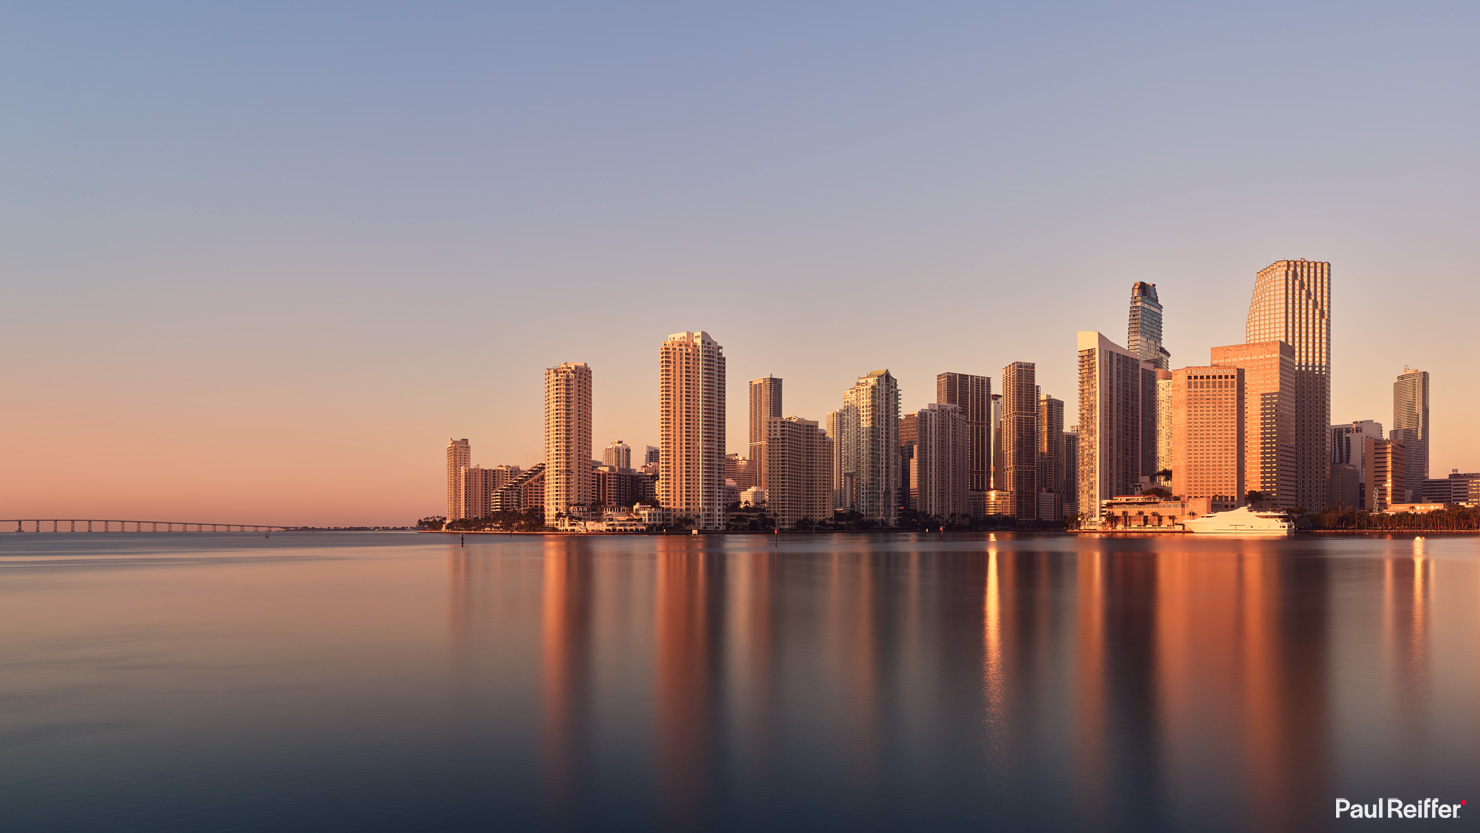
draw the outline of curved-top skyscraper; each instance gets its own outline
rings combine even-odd
[[[1159,301],[1155,284],[1136,281],[1133,285],[1130,309],[1127,349],[1140,360],[1152,363],[1156,369],[1170,370],[1170,355],[1163,345],[1163,309]]]
[[[1295,459],[1294,505],[1313,512],[1325,507],[1329,474],[1330,379],[1331,367],[1330,263],[1302,260],[1281,260],[1258,272],[1246,326],[1246,343],[1282,341],[1292,346],[1295,352],[1295,406],[1294,433]]]

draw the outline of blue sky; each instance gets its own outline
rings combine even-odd
[[[656,443],[656,347],[669,332],[704,328],[725,346],[730,368],[730,450],[743,451],[745,381],[771,372],[786,379],[786,412],[820,420],[857,376],[880,366],[895,370],[909,410],[931,401],[937,371],[999,373],[1009,361],[1036,361],[1042,387],[1075,407],[1074,332],[1095,328],[1122,342],[1131,282],[1158,284],[1174,366],[1206,363],[1208,347],[1240,342],[1255,271],[1282,257],[1333,262],[1333,420],[1391,419],[1391,381],[1409,363],[1433,372],[1433,470],[1480,468],[1473,350],[1477,289],[1477,7],[1469,4],[1033,4],[698,4],[44,3],[0,10],[0,269],[5,285],[0,346],[12,358],[1,441],[19,485],[0,496],[15,507],[104,506],[148,466],[140,508],[239,506],[287,472],[317,495],[355,467],[355,510],[325,502],[310,519],[393,520],[439,508],[441,448],[449,435],[472,439],[475,463],[540,460],[542,368],[567,360],[594,366],[596,442]],[[83,494],[45,472],[59,463],[117,472]],[[205,463],[231,482],[203,496],[187,487]],[[286,497],[266,513],[309,506]]]

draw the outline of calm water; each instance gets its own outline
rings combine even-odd
[[[1284,541],[836,536],[660,538],[473,537],[464,549],[452,538],[408,534],[150,535],[0,535],[0,826],[8,830],[122,830],[905,829],[1332,830],[1334,798],[1469,801],[1461,821],[1343,823],[1348,829],[1480,830],[1480,538],[1298,538]]]

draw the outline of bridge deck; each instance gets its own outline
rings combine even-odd
[[[0,531],[44,533],[99,532],[258,532],[285,531],[296,528],[281,525],[137,520],[127,519],[0,519]]]

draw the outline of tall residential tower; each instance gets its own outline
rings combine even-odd
[[[985,492],[991,489],[992,419],[991,385],[989,377],[949,372],[937,375],[936,403],[957,405],[965,419],[968,435],[966,468],[968,475],[967,489],[971,515],[979,517],[985,513]]]
[[[446,519],[450,521],[464,518],[465,491],[463,470],[471,466],[469,440],[465,439],[450,439],[446,451],[447,492]]]
[[[1154,366],[1115,344],[1100,332],[1078,332],[1079,418],[1077,457],[1078,506],[1084,525],[1092,527],[1100,524],[1104,501],[1117,496],[1137,493],[1139,478],[1155,472],[1143,470],[1143,442],[1147,412],[1153,414],[1157,379]],[[1153,449],[1149,457],[1154,465],[1155,454]],[[1146,405],[1148,398],[1153,404],[1149,409]]]
[[[782,414],[782,379],[769,376],[749,382],[749,433],[748,454],[754,476],[754,485],[768,489],[765,467],[765,446],[768,436],[768,426],[770,418],[780,418]]]
[[[1006,490],[1012,493],[1013,516],[1018,519],[1037,520],[1038,478],[1037,432],[1038,398],[1035,364],[1030,362],[1015,362],[1004,367],[1002,374],[1003,400],[1003,450]]]
[[[874,371],[862,377],[845,395],[839,422],[840,433],[834,440],[840,445],[846,505],[870,519],[892,526],[896,521],[901,497],[899,493],[901,478],[898,434],[900,393],[897,382],[888,369]]]
[[[724,524],[725,448],[725,360],[721,346],[705,332],[684,332],[670,335],[660,347],[659,456],[658,498],[661,505],[679,516],[692,518],[699,529],[722,529]]]
[[[546,524],[554,525],[556,514],[568,513],[572,507],[587,507],[593,500],[592,436],[592,373],[588,364],[567,362],[545,370],[545,473],[544,506]]]

